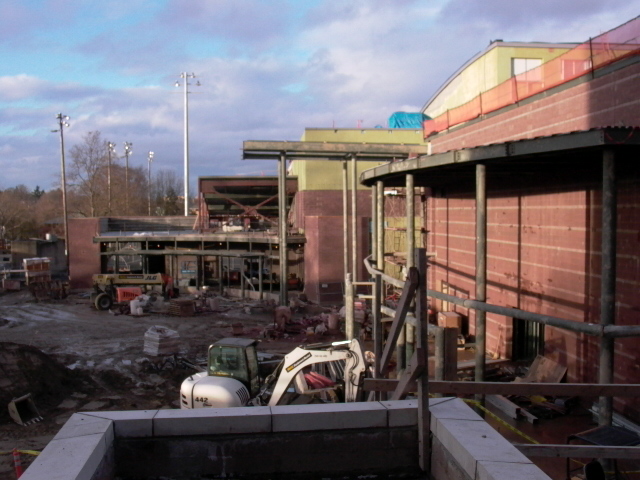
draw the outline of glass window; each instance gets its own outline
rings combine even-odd
[[[248,385],[249,381],[246,361],[243,350],[241,348],[225,346],[212,346],[209,351],[209,375],[220,376],[227,376],[232,377]]]
[[[512,58],[512,76],[520,76],[517,80],[526,81],[541,81],[542,77],[541,69],[536,68],[542,65],[542,60],[533,58]]]

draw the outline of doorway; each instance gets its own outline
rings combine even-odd
[[[537,322],[523,320],[518,318],[512,318],[513,326],[512,357],[513,361],[532,361],[538,354],[542,354],[544,350],[544,329],[545,325]]]

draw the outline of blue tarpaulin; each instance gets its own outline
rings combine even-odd
[[[390,116],[389,121],[389,128],[423,128],[423,121],[430,119],[430,117],[422,113],[400,112],[395,112]]]

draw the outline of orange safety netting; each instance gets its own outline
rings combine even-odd
[[[588,41],[535,68],[513,77],[491,89],[482,93],[467,103],[449,110],[435,118],[425,121],[423,125],[425,137],[515,103],[536,94],[570,81],[584,74],[600,68],[626,57],[640,53],[640,16],[627,23]]]

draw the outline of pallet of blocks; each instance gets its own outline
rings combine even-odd
[[[195,304],[194,300],[186,299],[172,299],[170,302],[168,313],[174,316],[193,316],[195,313]]]
[[[148,355],[157,356],[164,356],[179,353],[179,334],[175,331],[162,326],[152,326],[145,332],[144,339],[144,353]]]

